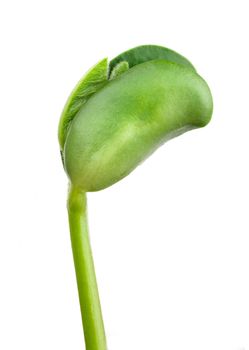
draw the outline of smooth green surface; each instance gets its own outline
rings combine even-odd
[[[180,65],[163,60],[154,60],[137,65],[122,74],[115,79],[108,82],[103,88],[96,92],[80,110],[72,122],[64,148],[65,168],[71,182],[86,191],[95,191],[103,189],[115,183],[128,174],[157,148],[166,141],[184,132],[195,128],[204,126],[209,122],[212,112],[212,99],[210,91],[204,80],[193,70]]]
[[[79,297],[85,338],[86,350],[107,350],[106,341],[104,328],[101,311],[93,261],[88,232],[87,217],[86,194],[80,190],[73,187],[71,187],[69,192],[68,201],[68,213],[71,237],[71,241],[78,288]]]

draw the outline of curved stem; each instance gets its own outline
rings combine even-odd
[[[68,213],[71,237],[71,241],[75,267],[81,311],[83,326],[86,348],[86,350],[105,350],[107,349],[104,329],[96,279],[90,243],[89,240],[87,220],[87,216],[86,193],[71,186],[69,190],[68,203]]]

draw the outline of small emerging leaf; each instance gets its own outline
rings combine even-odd
[[[113,68],[112,72],[111,70],[110,78],[108,79],[112,80],[116,78],[118,76],[122,74],[129,69],[129,63],[127,61],[123,61],[119,63]]]
[[[58,134],[59,142],[61,150],[63,150],[67,134],[70,124],[77,113],[80,109],[94,93],[103,87],[107,83],[108,69],[108,62],[107,57],[98,63],[92,68],[86,74],[78,83],[70,95],[62,112],[59,124]]]

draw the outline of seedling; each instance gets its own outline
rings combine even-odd
[[[108,63],[108,59],[103,59],[91,69],[78,83],[69,97],[63,110],[59,124],[59,141],[63,165],[69,180],[68,213],[73,254],[76,273],[82,318],[86,350],[107,350],[106,340],[91,250],[88,233],[86,193],[104,189],[114,184],[126,176],[161,145],[170,139],[190,130],[205,126],[211,119],[213,105],[212,98],[208,85],[197,73],[194,67],[187,59],[175,52],[163,47],[151,45],[134,48],[119,55]]]

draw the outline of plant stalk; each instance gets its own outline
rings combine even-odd
[[[91,249],[88,232],[87,215],[86,193],[72,186],[70,186],[68,198],[68,213],[72,248],[75,268],[77,281],[82,320],[85,340],[86,350],[107,350],[105,334],[99,297],[95,272]]]

